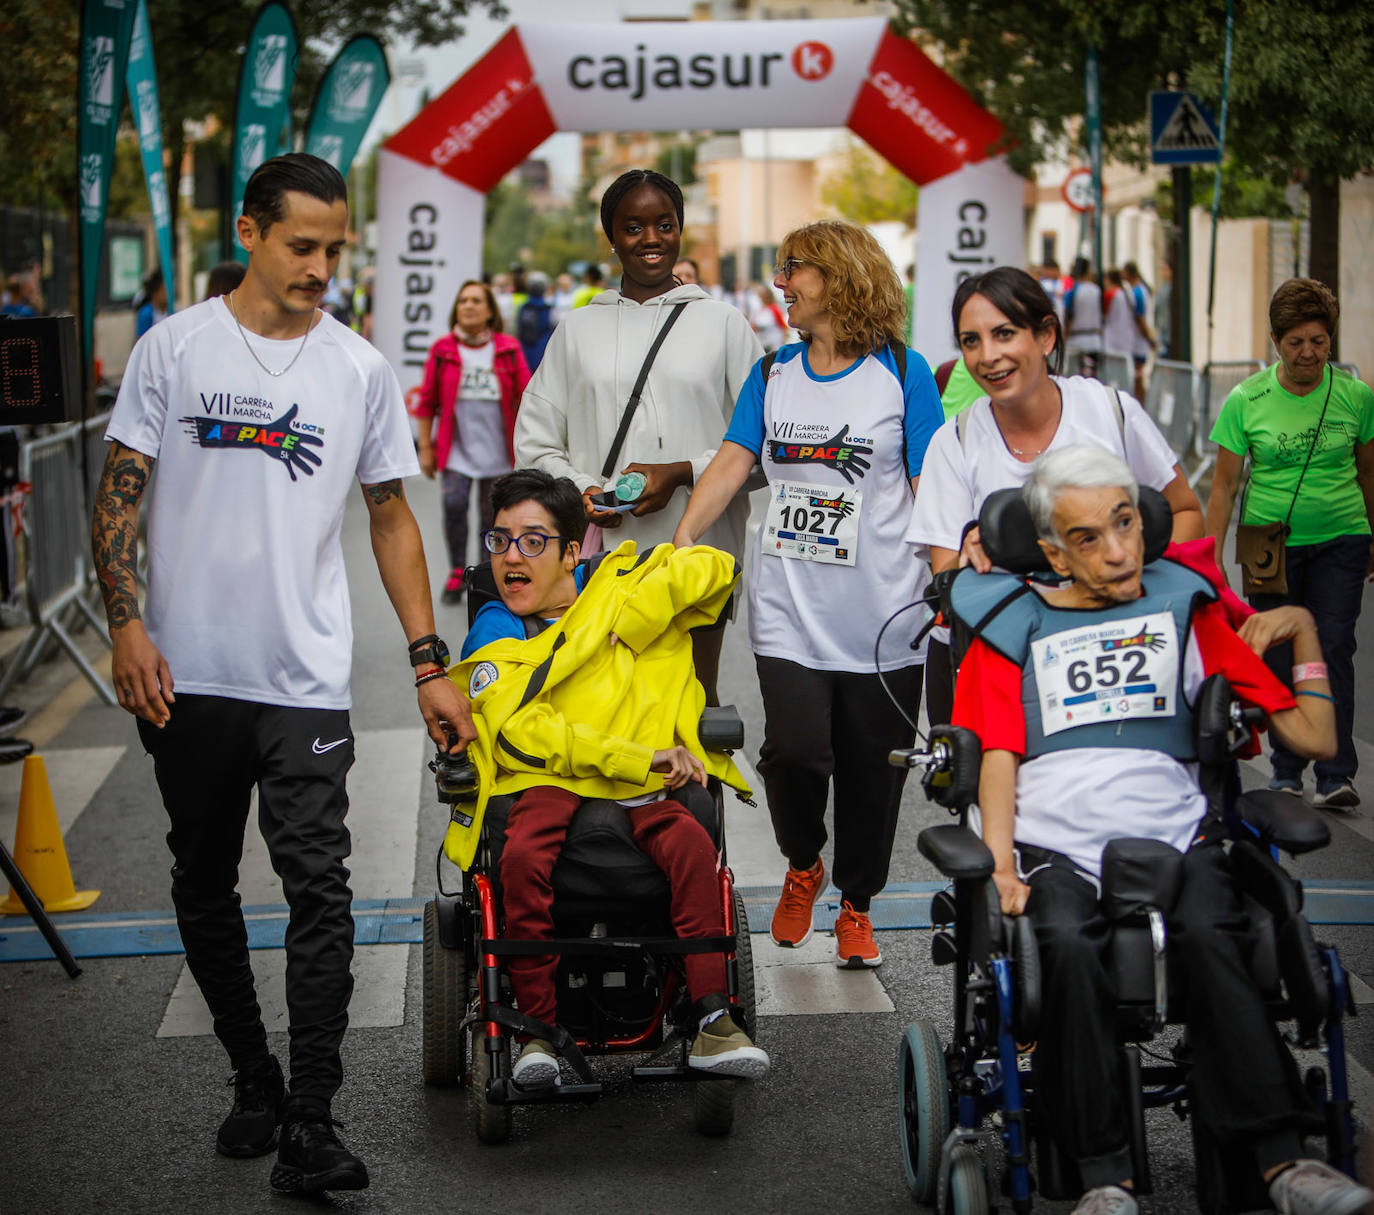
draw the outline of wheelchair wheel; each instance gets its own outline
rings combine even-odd
[[[459,1030],[467,1005],[467,969],[464,951],[446,948],[439,939],[438,909],[436,899],[425,904],[423,918],[423,1074],[425,1083],[434,1086],[452,1086],[465,1078],[464,1034]]]
[[[756,1013],[756,995],[752,948],[747,913],[742,896],[737,889],[733,895],[734,914],[736,926],[736,951],[739,1005],[746,1020],[749,1034],[757,1036]]]
[[[693,1081],[694,1121],[696,1128],[701,1134],[713,1137],[720,1137],[729,1134],[733,1126],[736,1079],[711,1079]]]
[[[474,1129],[479,1141],[488,1144],[498,1144],[506,1141],[511,1133],[512,1113],[510,1106],[492,1104],[487,1100],[486,1087],[492,1073],[491,1057],[486,1048],[487,1037],[484,1026],[476,1026],[471,1030],[472,1052],[472,1064],[470,1073],[471,1101]],[[503,1038],[500,1050],[504,1065],[502,1070],[509,1076],[510,1043],[508,1038]]]
[[[944,1198],[941,1208],[942,1215],[989,1215],[991,1207],[982,1161],[977,1152],[967,1144],[957,1144],[952,1150],[950,1156],[950,1166]]]
[[[936,1201],[939,1171],[943,1146],[950,1130],[950,1105],[945,1060],[937,1032],[930,1022],[922,1020],[908,1026],[898,1050],[899,1111],[902,1151],[908,1187],[918,1203],[931,1204]]]

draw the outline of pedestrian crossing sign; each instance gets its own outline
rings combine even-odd
[[[1150,94],[1151,159],[1153,163],[1182,165],[1216,163],[1221,156],[1221,143],[1217,123],[1208,109],[1192,94],[1181,91],[1157,91]]]

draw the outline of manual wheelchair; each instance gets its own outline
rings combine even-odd
[[[481,1142],[495,1144],[509,1138],[515,1104],[594,1100],[606,1087],[593,1073],[587,1057],[629,1053],[650,1055],[629,1070],[635,1081],[691,1081],[695,1126],[706,1135],[725,1135],[733,1125],[736,1080],[704,1074],[686,1066],[696,1026],[682,968],[687,953],[723,952],[732,1017],[752,1035],[755,1021],[754,973],[746,910],[727,863],[722,786],[712,778],[706,788],[691,783],[673,794],[705,828],[716,846],[724,935],[686,941],[675,936],[669,916],[667,877],[634,843],[627,811],[612,801],[587,801],[575,813],[553,875],[555,940],[521,941],[504,937],[499,863],[513,797],[491,798],[486,808],[475,859],[456,890],[445,889],[443,849],[436,859],[436,894],[423,908],[423,1075],[427,1085],[468,1085],[474,1132]],[[557,1025],[539,1028],[578,1077],[576,1083],[524,1088],[512,1078],[512,1034],[533,1028],[514,1007],[505,962],[510,956],[557,955]],[[475,771],[468,758],[439,752],[432,763],[439,798],[457,822],[470,826],[477,793]],[[706,708],[699,727],[705,749],[729,753],[743,746],[743,725],[733,706]],[[467,569],[469,622],[484,603],[498,598],[489,564]],[[598,557],[586,561],[589,577]]]
[[[926,749],[893,752],[892,763],[923,769],[927,795],[959,820],[924,829],[917,847],[952,884],[931,900],[931,959],[954,974],[953,1032],[946,1046],[932,1021],[920,1020],[907,1027],[897,1054],[901,1153],[909,1188],[915,1200],[960,1215],[989,1212],[998,1187],[1018,1213],[1030,1211],[1033,1188],[1048,1198],[1071,1198],[1082,1190],[1075,1163],[1060,1151],[1037,1109],[1037,1063],[1034,1045],[1040,1024],[1041,988],[1035,933],[1029,918],[1002,915],[990,851],[966,823],[977,794],[980,752],[977,738],[967,730],[933,727]],[[1353,1131],[1344,1046],[1343,1017],[1356,1011],[1336,949],[1316,942],[1302,909],[1302,886],[1275,862],[1278,849],[1296,856],[1327,845],[1329,828],[1310,808],[1287,794],[1265,790],[1240,793],[1236,760],[1259,713],[1240,708],[1222,676],[1204,682],[1195,709],[1201,787],[1227,823],[1231,861],[1255,940],[1249,968],[1274,1019],[1292,1023],[1289,1040],[1306,1047],[1325,1045],[1328,1069],[1309,1068],[1303,1080],[1324,1123],[1329,1161],[1353,1177]],[[1164,1027],[1181,1019],[1177,972],[1170,973],[1165,922],[1181,877],[1182,853],[1156,841],[1126,839],[1111,842],[1103,853],[1101,904],[1113,926],[1110,955],[1117,996],[1116,1027],[1132,1169],[1137,1194],[1152,1193],[1144,1110],[1169,1106],[1183,1118],[1190,1112],[1190,1057],[1186,1034],[1164,1056],[1147,1048]],[[1207,1215],[1268,1208],[1268,1196],[1248,1156],[1217,1141],[1193,1118],[1198,1207]],[[980,513],[981,542],[996,566],[1020,575],[1048,574],[1018,490],[993,494]],[[1160,557],[1168,543],[1170,515],[1162,496],[1141,488],[1147,563]],[[999,1142],[1005,1166],[997,1188],[988,1183]],[[936,592],[948,613],[950,576],[941,575]]]

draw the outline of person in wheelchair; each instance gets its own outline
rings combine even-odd
[[[715,621],[738,579],[738,566],[728,554],[709,548],[674,551],[668,545],[636,559],[628,541],[590,575],[578,559],[587,522],[581,494],[571,480],[525,469],[498,478],[493,487],[494,526],[483,535],[501,601],[484,604],[474,619],[461,653],[479,728],[472,755],[482,777],[518,797],[509,813],[500,868],[507,936],[523,939],[552,939],[554,926],[551,877],[572,817],[587,798],[611,798],[627,808],[635,842],[669,878],[673,928],[681,939],[722,937],[724,928],[715,845],[706,830],[672,792],[713,775],[745,788],[728,758],[693,753],[704,696],[692,670],[689,628]],[[714,1075],[758,1080],[771,1062],[730,1014],[723,953],[690,953],[684,959],[687,987],[700,1023],[687,1064]],[[552,1026],[556,1016],[556,956],[511,958],[508,971],[517,1006],[525,1016]],[[528,1034],[511,1076],[524,1087],[549,1086],[560,1076],[556,1051],[549,1039]],[[523,656],[532,623],[564,630],[547,664],[532,672]],[[525,712],[535,681],[559,688],[532,713]],[[633,731],[633,738],[607,731],[608,724]],[[572,659],[561,671],[554,665],[563,655]]]
[[[1136,1209],[1114,1026],[1115,995],[1107,951],[1111,926],[1099,903],[1102,850],[1113,839],[1145,838],[1166,842],[1183,853],[1181,893],[1167,918],[1170,943],[1186,975],[1185,1020],[1193,1057],[1193,1114],[1222,1144],[1247,1144],[1280,1212],[1327,1214],[1361,1211],[1374,1195],[1324,1163],[1307,1157],[1302,1136],[1322,1127],[1248,968],[1247,924],[1220,831],[1197,780],[1191,709],[1204,677],[1220,671],[1244,701],[1265,710],[1269,725],[1295,752],[1320,758],[1335,747],[1333,703],[1311,614],[1294,606],[1258,613],[1233,630],[1209,580],[1167,558],[1144,565],[1144,535],[1136,482],[1125,463],[1104,450],[1074,445],[1039,458],[1023,491],[1044,555],[1064,582],[1058,590],[1036,585],[981,605],[954,603],[959,618],[979,622],[956,681],[954,723],[974,730],[984,747],[977,802],[1003,913],[1031,917],[1040,951],[1042,1005],[1036,1063],[1049,1128],[1062,1150],[1077,1163],[1085,1192],[1075,1210],[1094,1215],[1131,1215]],[[1260,655],[1284,640],[1293,644],[1295,695],[1273,677]],[[989,593],[995,574],[971,579]]]

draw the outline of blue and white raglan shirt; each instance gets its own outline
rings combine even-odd
[[[149,588],[144,616],[149,635],[169,663],[175,690],[290,707],[349,708],[353,628],[340,535],[346,502],[357,483],[374,484],[419,474],[400,386],[389,364],[369,342],[325,314],[306,339],[276,340],[239,330],[222,296],[187,308],[154,326],[133,348],[105,437],[157,460],[150,490],[148,541]]]
[[[750,588],[750,642],[755,654],[797,662],[820,671],[872,672],[877,633],[892,614],[922,595],[930,570],[902,541],[913,500],[909,478],[920,474],[926,446],[944,417],[934,379],[923,357],[908,349],[904,384],[890,350],[885,348],[832,375],[819,376],[810,369],[804,342],[779,348],[765,386],[760,362],[740,393],[726,438],[757,455],[769,483],[769,512],[755,542]],[[887,630],[880,667],[889,671],[924,661],[924,648],[913,652],[908,644],[923,616],[918,609],[910,614],[910,626]]]

